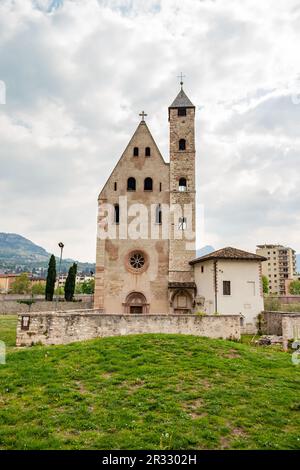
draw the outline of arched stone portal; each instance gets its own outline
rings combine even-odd
[[[147,302],[146,297],[141,293],[137,292],[133,292],[128,295],[124,304],[124,313],[141,314],[148,313],[149,311],[149,304],[147,304]]]
[[[188,314],[192,313],[193,304],[193,300],[191,294],[186,290],[178,290],[173,293],[173,295],[171,298],[171,306],[174,314]]]

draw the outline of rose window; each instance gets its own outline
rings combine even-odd
[[[144,267],[145,263],[145,257],[142,253],[138,252],[137,253],[133,253],[130,257],[130,263],[131,267],[137,270],[138,270]]]

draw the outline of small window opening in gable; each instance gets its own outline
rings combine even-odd
[[[186,178],[180,178],[179,183],[179,191],[182,192],[183,192],[187,191],[187,183]]]
[[[187,219],[184,217],[180,217],[179,220],[178,225],[178,229],[183,231],[187,229]]]
[[[128,177],[127,186],[127,190],[130,191],[135,191],[136,189],[136,182],[135,178],[131,177],[129,179]]]
[[[223,295],[231,295],[231,281],[223,281]]]
[[[115,204],[114,209],[114,220],[115,224],[119,224],[120,220],[120,209],[119,204]]]
[[[184,139],[180,139],[179,142],[179,150],[182,151],[186,150],[186,140]]]
[[[160,193],[162,190],[162,184],[160,181],[159,188]]]
[[[186,116],[186,108],[178,108],[178,116]]]
[[[117,182],[115,182],[114,185],[114,191],[117,191]]]
[[[133,155],[135,156],[139,156],[139,148],[138,147],[134,147],[133,151]]]
[[[152,191],[153,189],[153,182],[152,178],[148,177],[146,179],[145,177],[144,184],[144,191]]]
[[[145,150],[145,155],[146,157],[150,157],[151,155],[151,151],[150,147],[146,147]]]
[[[162,213],[161,206],[159,203],[156,207],[156,224],[162,224]]]
[[[201,273],[205,272],[204,271],[204,267],[205,266],[201,265]]]

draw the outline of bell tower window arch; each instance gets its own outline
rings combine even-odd
[[[178,188],[180,192],[186,192],[187,190],[187,182],[186,178],[182,177],[179,180],[179,184]]]
[[[186,150],[186,140],[182,138],[182,139],[179,140],[179,151],[183,151]]]

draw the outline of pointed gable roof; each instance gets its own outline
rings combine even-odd
[[[110,175],[105,184],[100,192],[98,199],[104,194],[108,183],[112,177],[118,166],[128,158],[132,158],[132,153],[128,154],[128,149],[133,145],[135,141],[141,133],[147,136],[151,145],[155,148],[158,160],[162,163],[164,167],[168,168],[169,163],[165,161],[153,137],[145,120],[142,119],[139,123],[137,127],[125,149],[110,174]],[[155,154],[151,155],[153,160]],[[141,157],[136,157],[139,158]]]
[[[249,252],[248,252],[231,247],[228,247],[221,249],[208,254],[198,258],[191,261],[190,262],[191,265],[208,260],[226,259],[235,260],[243,260],[264,261],[267,259],[263,257]]]
[[[138,134],[145,129],[147,133],[155,147],[157,151],[157,153],[162,162],[166,165],[168,165],[168,164],[164,159],[153,136],[145,120],[143,118],[139,123],[134,133],[124,151],[119,161],[121,161],[126,153],[127,153],[127,150],[130,146]]]
[[[188,97],[187,96],[182,88],[181,89],[177,96],[173,102],[169,107],[170,108],[193,108],[195,107]]]

